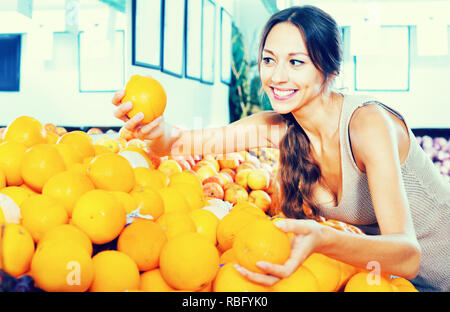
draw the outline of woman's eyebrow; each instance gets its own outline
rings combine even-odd
[[[302,55],[308,56],[308,54],[303,52],[302,52],[292,52],[287,54],[289,55],[287,56]],[[263,49],[263,51],[270,54],[275,55],[271,50],[267,49]]]

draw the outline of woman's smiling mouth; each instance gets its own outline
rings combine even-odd
[[[284,101],[282,100],[287,100],[294,96],[297,92],[299,90],[295,89],[280,89],[272,87],[270,87],[274,99]]]

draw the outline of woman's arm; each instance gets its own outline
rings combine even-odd
[[[391,116],[381,108],[370,105],[357,110],[353,116],[350,126],[350,134],[355,161],[361,165],[366,172],[374,209],[381,234],[376,236],[360,235],[340,231],[319,224],[310,220],[287,219],[279,222],[278,226],[285,231],[294,233],[291,255],[284,265],[279,265],[262,262],[260,267],[270,275],[264,275],[251,272],[242,268],[238,270],[252,280],[265,284],[273,284],[283,277],[289,276],[312,252],[319,252],[338,260],[360,267],[365,268],[370,263],[377,262],[382,272],[411,279],[417,275],[420,262],[420,247],[417,241],[410,213],[401,173],[399,151],[404,149],[403,143],[409,145],[408,140],[401,139],[407,134],[397,127]]]
[[[269,111],[264,111],[249,116],[225,126],[221,127],[181,131],[179,135],[174,139],[170,140],[166,140],[166,151],[172,155],[225,154],[258,147],[277,147],[285,130],[285,125],[281,116],[275,112]],[[154,142],[157,146],[160,142]]]
[[[420,262],[420,248],[415,233],[400,167],[400,158],[404,158],[402,154],[409,149],[409,136],[406,128],[399,119],[378,105],[372,104],[357,109],[353,115],[349,127],[352,149],[355,159],[366,173],[374,210],[380,230],[381,236],[372,237],[373,242],[365,250],[367,258],[374,256],[374,261],[379,261],[383,269],[390,273],[409,278],[413,277],[417,274]],[[330,253],[335,253],[332,247],[328,249]]]
[[[132,102],[121,103],[124,94],[123,91],[118,91],[115,95],[112,101],[117,107],[114,114],[116,118],[123,120],[125,122],[124,126],[129,138],[137,138],[148,141],[148,145],[152,152],[158,156],[174,155],[188,155],[225,154],[252,148],[257,147],[278,147],[278,144],[285,132],[285,122],[281,115],[272,111],[265,111],[254,114],[223,127],[209,128],[194,130],[182,130],[165,122],[162,117],[158,118],[147,124],[141,124],[143,117],[140,113],[129,119],[126,114],[132,109]]]
[[[418,272],[420,261],[420,248],[418,244],[414,243],[412,239],[403,233],[393,234],[384,234],[372,236],[366,235],[359,235],[337,230],[330,227],[324,227],[322,230],[323,239],[321,247],[317,251],[337,260],[362,268],[368,268],[369,264],[377,263],[380,271],[386,273],[410,279],[414,278]]]

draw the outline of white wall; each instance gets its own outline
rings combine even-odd
[[[229,121],[228,96],[228,86],[222,83],[220,79],[220,8],[224,7],[229,13],[233,15],[235,11],[235,2],[240,0],[216,0],[215,60],[214,58],[215,70],[215,80],[213,85],[205,84],[195,80],[185,78],[181,79],[167,74],[157,70],[132,65],[130,56],[126,61],[126,67],[129,68],[127,79],[132,75],[137,74],[148,75],[156,79],[162,84],[166,91],[167,97],[167,104],[164,117],[167,122],[186,128],[197,128],[227,125]],[[129,41],[127,43],[128,54],[131,55],[131,35],[126,36]],[[128,16],[128,25],[127,29],[131,30],[131,16]],[[131,1],[128,1],[127,6],[128,11],[131,12]]]
[[[358,94],[367,94],[372,95],[381,100],[381,101],[402,113],[410,127],[415,128],[450,128],[450,93],[447,91],[450,80],[450,55],[440,56],[421,56],[417,54],[417,27],[411,27],[410,73],[410,90],[406,92],[375,92],[352,91],[349,93]],[[345,79],[350,89],[353,85],[353,62],[351,62],[348,67],[350,75]],[[448,31],[449,52],[450,50],[450,31]]]
[[[36,117],[42,122],[50,122],[64,126],[119,126],[123,123],[112,116],[114,108],[110,102],[114,92],[80,93],[78,86],[78,59],[75,39],[58,33],[54,36],[52,61],[43,62],[33,61],[36,50],[28,48],[27,27],[25,20],[14,19],[7,22],[0,11],[0,33],[21,32],[25,33],[23,37],[20,92],[0,92],[0,125],[5,125],[20,115],[28,115]],[[233,20],[241,30],[252,54],[256,52],[261,29],[269,16],[260,0],[216,0],[216,26],[215,84],[212,86],[188,79],[180,79],[155,70],[131,66],[131,43],[127,40],[125,51],[126,67],[126,80],[133,74],[138,73],[151,75],[160,81],[166,89],[168,96],[168,104],[165,116],[168,121],[189,128],[225,125],[229,121],[228,104],[228,87],[220,82],[219,51],[219,9],[222,5],[234,16]],[[450,56],[432,57],[418,56],[413,50],[411,59],[410,92],[373,92],[376,96],[403,113],[411,127],[435,127],[450,128],[450,95],[447,91],[450,74]],[[419,19],[439,11],[439,18],[449,18],[450,15],[430,0],[426,12],[416,7],[420,0],[413,3],[394,4],[387,1],[382,7],[383,24],[414,24]],[[364,11],[365,5],[361,2],[348,1],[338,4],[334,1],[320,1],[308,1],[319,5],[323,2],[323,8],[331,13],[341,25],[349,25],[351,21],[345,19],[344,13]],[[39,19],[40,23],[52,25],[57,33],[64,30],[64,15],[44,15]],[[131,25],[130,17],[126,16],[124,24],[115,26],[126,30],[126,39],[130,40]],[[412,48],[415,48],[415,35],[412,31]],[[346,84],[351,90],[352,84],[346,76]],[[132,2],[127,0],[128,13]],[[82,20],[89,20],[85,15],[81,15]],[[436,1],[448,4],[450,1]],[[33,12],[33,18],[38,15]]]
[[[4,126],[19,116],[26,115],[34,117],[43,123],[47,122],[69,127],[92,126],[119,126],[122,122],[113,117],[113,111],[114,107],[111,102],[114,92],[91,92],[87,93],[79,91],[78,52],[77,37],[65,31],[64,10],[33,11],[33,21],[6,11],[0,12],[0,33],[22,33],[22,45],[20,87],[20,92],[0,92],[0,125]],[[40,24],[54,32],[50,60],[39,59],[35,56],[48,46],[30,46],[30,32]],[[80,21],[84,24],[79,29],[84,31],[97,21],[94,18],[108,14],[108,10],[93,9],[89,11],[81,11]],[[118,15],[116,29],[123,29],[125,25]]]
[[[52,59],[48,61],[35,61],[35,49],[30,48],[28,40],[28,31],[37,23],[41,23],[57,32],[63,32],[65,28],[64,11],[51,11],[33,12],[33,18],[38,22],[31,22],[15,13],[8,20],[4,17],[7,12],[0,12],[0,33],[23,33],[20,87],[20,92],[0,92],[0,126],[4,126],[20,115],[32,116],[44,123],[50,122],[62,126],[103,126],[122,126],[122,122],[113,117],[114,106],[110,103],[114,92],[79,92],[78,53],[76,38],[67,33],[55,33],[53,37]],[[134,74],[150,75],[159,80],[166,90],[168,101],[165,117],[168,122],[187,128],[194,128],[225,125],[229,122],[228,99],[228,86],[220,82],[220,31],[220,7],[224,7],[230,14],[234,14],[236,0],[216,0],[215,77],[215,85],[209,85],[185,78],[180,79],[158,71],[131,65],[131,6],[131,1],[127,0],[127,13],[124,24],[118,19],[116,29],[125,29],[125,82]],[[102,13],[88,14],[83,10],[80,15],[80,21],[90,25],[96,21],[91,17]]]
[[[411,25],[410,62],[410,90],[405,92],[354,91],[353,57],[346,59],[344,65],[344,74],[343,84],[348,89],[348,93],[356,93],[372,95],[394,108],[403,114],[409,126],[413,128],[450,128],[450,94],[447,89],[450,81],[450,29],[447,25],[448,48],[449,54],[441,56],[419,56],[417,52],[417,43],[416,26],[431,17],[436,21],[450,25],[450,1],[432,1],[428,0],[420,1],[381,1],[377,4],[373,1],[332,1],[328,0],[306,1],[292,0],[293,4],[297,2],[319,6],[335,18],[340,26],[350,26],[363,20],[363,18],[377,11],[378,19],[381,25]]]

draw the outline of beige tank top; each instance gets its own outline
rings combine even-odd
[[[407,126],[410,139],[410,145],[407,158],[401,166],[401,170],[417,238],[422,250],[420,268],[418,276],[412,281],[418,289],[429,291],[450,291],[450,184],[441,175],[430,159],[423,151],[412,132],[401,115],[387,106],[368,97],[356,95],[345,95],[340,120],[340,130],[342,178],[342,195],[337,207],[321,207],[318,214],[324,217],[338,220],[358,226],[367,234],[380,234],[372,202],[366,174],[358,168],[354,160],[349,139],[349,122],[353,113],[358,107],[368,104],[378,104],[400,118]]]

